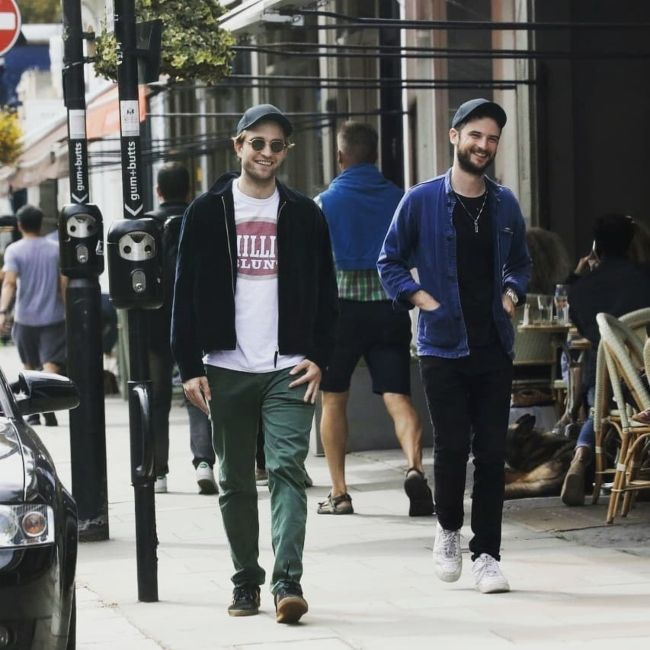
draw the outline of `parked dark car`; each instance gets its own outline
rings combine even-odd
[[[39,437],[22,418],[31,414],[74,408],[79,402],[77,387],[70,380],[62,376],[32,371],[21,371],[18,381],[10,386],[0,369],[0,650],[74,650],[75,644],[76,609],[75,592],[75,577],[78,535],[76,506],[74,500],[59,480],[52,459]]]

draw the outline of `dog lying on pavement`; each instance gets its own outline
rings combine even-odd
[[[527,413],[509,426],[506,439],[505,499],[559,495],[574,452],[575,441],[550,432],[543,432],[535,428],[535,417]]]

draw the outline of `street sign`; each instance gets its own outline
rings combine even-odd
[[[12,48],[20,33],[21,23],[20,12],[15,0],[0,0],[0,57]]]

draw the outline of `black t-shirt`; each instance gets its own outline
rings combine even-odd
[[[499,341],[492,313],[494,266],[494,257],[492,227],[492,221],[485,195],[473,198],[456,195],[458,199],[453,212],[453,222],[457,236],[457,269],[461,306],[466,327],[469,347],[473,348],[491,345]]]

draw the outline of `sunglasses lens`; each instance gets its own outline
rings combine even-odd
[[[277,140],[273,140],[270,144],[271,151],[274,153],[279,153],[283,151],[285,147],[285,145],[283,141]]]
[[[262,151],[265,147],[265,140],[262,138],[255,138],[250,141],[250,143],[252,147],[255,151]]]

